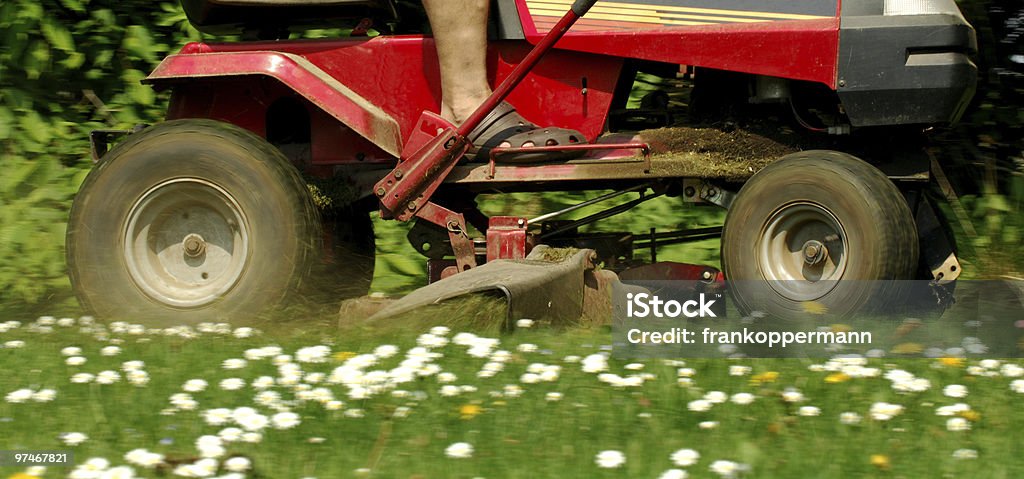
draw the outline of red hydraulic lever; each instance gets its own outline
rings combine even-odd
[[[570,28],[581,17],[595,4],[597,0],[576,0],[565,14],[462,125],[456,127],[431,112],[424,112],[417,128],[429,127],[442,132],[414,151],[403,151],[398,165],[374,186],[374,191],[380,201],[382,217],[390,216],[402,221],[418,217],[447,229],[460,272],[476,266],[474,247],[467,233],[466,223],[462,215],[430,202],[431,197],[471,145],[466,137],[525,77],[539,61]]]

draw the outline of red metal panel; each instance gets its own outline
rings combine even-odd
[[[365,99],[353,94],[343,85],[325,75],[300,57],[279,52],[265,51],[240,51],[236,52],[172,55],[164,59],[147,78],[147,82],[215,77],[257,75],[269,76],[277,79],[357,132],[390,153],[397,155],[400,150],[401,140],[396,122]]]
[[[315,108],[310,108],[312,164],[317,165],[376,164],[391,164],[395,161],[393,157],[369,140],[363,137],[322,110]]]
[[[440,86],[438,65],[432,38],[415,35],[351,39],[203,44],[203,48],[187,47],[192,51],[231,52],[276,51],[298,55],[308,60],[345,86],[383,111],[398,122],[403,140],[408,138],[422,111],[440,111]],[[575,128],[592,140],[601,134],[622,63],[620,58],[574,52],[552,51],[507,98],[526,118],[538,124]],[[503,80],[526,55],[531,46],[523,42],[504,41],[490,43],[487,57],[489,81],[494,85]],[[584,77],[587,84],[586,95],[582,87]]]
[[[717,269],[711,266],[665,261],[629,268],[619,273],[619,278],[623,280],[667,280],[690,281],[701,281],[720,284],[724,284],[724,274]]]
[[[240,82],[214,81],[201,85],[185,85],[175,91],[171,98],[166,119],[195,118],[212,119],[231,123],[249,130],[258,135],[265,136],[265,115],[267,104],[263,102],[253,101],[253,91],[257,90],[256,85],[250,82]]]
[[[839,16],[813,19],[768,21],[752,23],[730,23],[684,26],[647,25],[639,30],[634,23],[591,19],[585,18],[556,45],[560,49],[712,68],[822,83],[835,90],[838,46]],[[557,17],[531,15],[524,0],[515,0],[527,41],[535,43],[540,39],[548,27]]]
[[[186,118],[205,118],[223,121],[243,127],[260,136],[266,137],[266,121],[268,108],[277,101],[284,98],[299,98],[294,91],[280,83],[259,77],[230,77],[222,79],[210,79],[197,83],[186,83],[177,86],[172,96],[166,116],[168,120]],[[340,122],[334,117],[317,107],[309,105],[307,111],[309,116],[311,142],[310,151],[313,167],[298,165],[314,175],[328,177],[333,175],[333,165],[394,163],[394,157]]]
[[[524,259],[528,253],[527,238],[527,222],[525,218],[509,216],[495,216],[490,218],[486,237],[487,262],[499,259]]]

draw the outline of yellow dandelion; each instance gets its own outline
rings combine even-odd
[[[39,479],[38,476],[34,476],[26,473],[24,472],[19,472],[7,477],[9,478],[7,479]]]
[[[478,405],[474,404],[465,404],[458,409],[462,418],[467,420],[471,419],[482,412],[482,408]]]
[[[832,324],[831,327],[831,331],[837,333],[841,333],[850,332],[853,330],[850,325],[844,324]]]
[[[507,404],[506,402],[501,400],[497,400],[492,403],[494,406],[504,406]]]
[[[801,303],[802,308],[805,312],[813,314],[820,315],[824,314],[828,312],[828,307],[823,304],[819,302],[813,301],[806,301]]]
[[[841,372],[837,372],[826,376],[825,381],[827,383],[832,383],[832,384],[845,382],[850,379],[850,376],[846,374]]]
[[[336,361],[341,362],[356,356],[356,353],[349,351],[342,351],[334,354],[332,358]]]
[[[972,422],[976,422],[980,420],[981,414],[976,411],[972,410],[965,410],[958,413],[959,416]]]
[[[939,359],[939,363],[943,366],[950,367],[962,367],[964,364],[964,359],[956,357],[944,357]]]
[[[773,371],[768,371],[751,376],[750,383],[753,385],[758,385],[763,383],[767,383],[776,381],[780,373]]]
[[[881,454],[874,454],[870,456],[870,464],[880,469],[884,470],[888,470],[891,464],[888,456]]]
[[[891,352],[894,354],[917,354],[923,351],[923,346],[918,343],[909,342],[898,344],[892,348]]]

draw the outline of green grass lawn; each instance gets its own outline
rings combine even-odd
[[[229,456],[249,458],[252,468],[236,477],[285,478],[383,477],[387,478],[684,477],[676,468],[693,477],[740,477],[776,478],[917,477],[1023,477],[1024,445],[1015,439],[1024,426],[1017,389],[1024,391],[1017,362],[870,359],[861,361],[753,360],[622,361],[609,357],[610,331],[605,327],[566,329],[540,325],[500,334],[494,324],[452,324],[452,330],[422,336],[452,315],[436,314],[401,325],[340,325],[332,318],[257,325],[263,332],[239,338],[227,326],[145,331],[122,325],[49,325],[50,320],[10,317],[0,336],[0,394],[0,449],[72,450],[80,468],[91,458],[106,458],[108,469],[128,465],[138,477],[171,477],[204,454],[216,457],[217,475],[226,475]],[[128,462],[125,454],[138,448],[161,454],[164,462],[152,469]],[[611,468],[600,467],[596,457],[605,451],[619,451],[626,462]],[[674,464],[672,454],[682,449],[696,450],[700,459]],[[25,467],[2,467],[0,477],[24,478]],[[949,397],[943,392],[949,384],[966,386],[966,397]],[[72,468],[48,467],[43,477],[67,477]],[[74,447],[61,442],[73,431],[89,437]],[[135,384],[140,378],[128,361],[141,361],[149,382]],[[208,384],[202,391],[185,392],[186,382],[199,378]],[[102,371],[117,371],[118,381],[99,384]],[[939,408],[959,403],[970,405],[943,417]],[[882,421],[883,403],[898,405],[893,417]],[[133,477],[80,471],[69,477]],[[225,390],[224,379],[240,378],[241,389]],[[71,381],[80,372],[97,375],[86,384]],[[618,455],[605,452],[604,465],[617,465]],[[84,364],[67,365],[69,356],[85,358]],[[235,370],[226,360],[249,358]],[[55,398],[47,400],[44,389],[55,390]],[[469,327],[480,335],[459,334]]]

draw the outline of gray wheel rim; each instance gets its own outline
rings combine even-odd
[[[770,217],[759,235],[756,250],[759,268],[763,277],[778,294],[795,301],[810,301],[819,299],[831,291],[846,272],[849,251],[846,233],[838,219],[826,207],[810,202],[794,202],[777,209]],[[818,254],[809,260],[807,245],[819,248]]]
[[[250,256],[249,234],[250,226],[238,202],[227,192],[211,182],[196,178],[179,178],[166,181],[153,187],[141,196],[130,209],[124,233],[123,254],[128,272],[134,284],[153,300],[171,307],[186,308],[202,307],[216,301],[235,286],[243,275]]]

